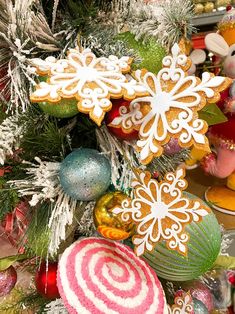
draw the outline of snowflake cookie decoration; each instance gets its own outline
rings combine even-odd
[[[177,138],[180,146],[187,148],[194,145],[200,149],[209,150],[208,140],[205,136],[208,127],[206,122],[198,118],[198,111],[202,109],[206,104],[206,102],[213,103],[217,102],[220,97],[219,93],[225,89],[231,84],[231,80],[227,78],[219,76],[215,76],[208,72],[204,72],[201,79],[194,76],[188,76],[187,71],[190,66],[190,61],[188,57],[180,52],[180,47],[176,44],[171,48],[172,56],[167,56],[162,60],[163,68],[155,75],[144,70],[135,72],[135,76],[139,83],[143,85],[148,91],[148,95],[143,97],[138,97],[133,100],[130,105],[130,110],[120,107],[120,116],[116,118],[111,122],[110,126],[115,127],[121,127],[123,131],[127,133],[135,129],[139,130],[139,141],[137,141],[137,149],[140,153],[140,159],[143,164],[148,164],[153,158],[161,155],[163,151],[162,146],[168,143],[171,137]]]
[[[132,78],[129,81],[124,74],[129,72],[132,59],[128,57],[117,58],[116,56],[103,57],[97,58],[89,49],[85,49],[81,53],[78,48],[70,49],[66,59],[57,59],[53,57],[49,57],[44,60],[40,59],[32,59],[31,62],[39,75],[48,76],[47,82],[42,82],[37,85],[35,90],[31,96],[31,101],[36,102],[48,101],[54,103],[58,102],[62,99],[78,99],[78,110],[89,115],[91,119],[100,125],[104,117],[105,113],[111,109],[112,105],[110,98],[124,98],[128,100],[134,99],[135,97],[148,94],[145,87]]]
[[[122,203],[122,207],[115,207],[112,211],[114,214],[119,215],[123,222],[133,222],[136,226],[136,233],[133,238],[133,243],[135,246],[135,252],[137,256],[144,254],[145,250],[152,251],[157,243],[163,240],[165,241],[169,249],[178,251],[182,255],[187,255],[187,243],[189,240],[189,236],[185,231],[185,227],[193,221],[200,222],[203,216],[207,215],[210,209],[203,204],[199,199],[190,199],[183,192],[187,186],[187,182],[184,178],[186,172],[182,169],[178,169],[175,173],[168,173],[162,182],[157,182],[157,180],[151,178],[151,173],[138,170],[138,178],[133,180],[132,185],[134,189],[134,198],[131,200],[125,199]]]
[[[189,291],[188,293],[183,292],[183,295],[175,298],[174,301],[174,305],[171,306],[171,308],[168,304],[168,314],[189,314],[193,313],[193,300],[191,295]]]

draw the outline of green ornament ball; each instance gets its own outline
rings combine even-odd
[[[220,227],[216,218],[212,211],[209,214],[203,217],[202,221],[198,223],[192,222],[185,228],[190,237],[188,244],[188,255],[184,256],[173,250],[168,249],[164,241],[158,244],[152,252],[147,252],[142,256],[156,272],[159,277],[172,281],[186,281],[198,278],[200,276],[212,268],[214,263],[217,258],[220,251],[221,243],[221,236]],[[186,193],[191,199],[196,198],[192,194]]]
[[[58,118],[69,118],[74,116],[79,113],[78,112],[77,103],[78,101],[74,99],[64,99],[57,103],[43,102],[38,103],[39,106],[41,110],[51,116]]]
[[[58,118],[70,118],[78,114],[78,110],[77,105],[78,101],[75,99],[63,99],[56,103],[48,102],[38,102],[38,104],[41,110],[51,116]],[[39,76],[38,78],[39,82],[46,82],[48,78],[49,77],[43,76]]]
[[[142,62],[133,64],[133,69],[142,69],[144,68],[151,72],[156,73],[160,72],[159,71],[162,67],[162,59],[166,56],[166,52],[164,48],[158,43],[157,43],[155,39],[151,38],[147,41],[144,42],[136,40],[134,35],[129,32],[125,32],[118,35],[118,39],[121,40],[126,44],[128,48],[133,49],[140,58]]]

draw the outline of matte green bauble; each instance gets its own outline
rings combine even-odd
[[[162,59],[166,56],[166,52],[164,48],[153,39],[150,39],[146,42],[138,41],[136,40],[134,35],[129,32],[126,32],[119,35],[118,34],[118,39],[119,39],[126,43],[129,48],[134,50],[141,59],[142,61],[139,63],[133,64],[132,68],[137,69],[142,69],[144,68],[151,72],[156,73],[162,68]]]
[[[38,102],[38,104],[41,110],[51,116],[58,118],[69,118],[74,116],[79,113],[78,112],[77,103],[79,102],[75,99],[63,99],[56,103],[46,102]],[[46,82],[48,78],[45,76],[39,76],[38,78],[39,82]]]
[[[145,253],[143,257],[156,272],[158,276],[171,281],[188,281],[197,278],[212,268],[213,265],[219,254],[221,245],[221,238],[220,227],[214,214],[211,211],[207,216],[203,217],[202,221],[198,223],[193,222],[185,228],[188,233],[189,233],[190,237],[188,244],[188,256],[184,256],[175,251],[168,249],[163,241],[157,245],[153,251]],[[194,196],[187,193],[193,200]]]
[[[64,99],[57,103],[42,102],[38,104],[41,110],[51,116],[53,116],[57,118],[69,118],[74,116],[79,113],[78,112],[77,103],[78,101],[74,99]]]

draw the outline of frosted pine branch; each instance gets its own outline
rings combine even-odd
[[[60,45],[60,39],[67,34],[60,32],[60,35],[53,34],[44,14],[40,1],[36,0],[0,0],[0,67],[4,68],[8,67],[8,73],[4,78],[8,82],[5,87],[4,94],[10,97],[9,110],[16,112],[24,112],[30,103],[29,98],[30,90],[34,84],[33,79],[34,71],[30,68],[28,58],[39,56],[46,52],[52,52],[61,50]]]
[[[61,243],[66,237],[66,226],[72,224],[74,212],[78,205],[79,201],[73,199],[64,193],[59,180],[59,175],[60,163],[54,162],[45,162],[36,157],[35,159],[38,164],[28,163],[30,167],[26,168],[26,173],[28,174],[28,178],[23,180],[16,180],[7,182],[13,187],[17,189],[20,196],[31,196],[29,203],[32,206],[36,206],[39,202],[50,201],[53,208],[49,221],[48,226],[51,231],[51,237],[48,251],[51,256],[55,255]]]
[[[166,0],[152,1],[147,4],[143,1],[129,0],[114,0],[116,13],[120,17],[115,19],[122,21],[122,24],[126,24],[129,26],[129,30],[136,36],[136,39],[147,39],[153,36],[159,43],[168,48],[180,40],[181,36],[190,36],[195,30],[192,24],[193,10],[193,6],[191,0],[174,0],[176,1]]]
[[[68,314],[68,313],[62,301],[62,299],[55,299],[57,300],[53,301],[46,305],[46,306],[43,313],[46,314]]]
[[[95,202],[91,201],[92,202],[85,203],[84,202],[82,207],[84,207],[84,211],[80,220],[81,221],[77,221],[78,225],[77,231],[82,235],[88,237],[94,235],[95,230],[93,220],[93,209],[94,211]]]
[[[97,141],[98,141],[101,151],[105,153],[111,161],[112,169],[112,182],[116,189],[127,191],[130,188],[132,180],[134,177],[133,171],[132,171],[131,167],[135,168],[139,167],[135,153],[131,145],[126,142],[121,143],[114,137],[110,134],[106,126],[104,126],[96,130]]]
[[[0,164],[3,166],[8,155],[13,155],[14,151],[15,150],[19,148],[20,141],[23,136],[23,135],[25,128],[23,125],[19,126],[18,123],[19,119],[15,116],[11,116],[13,117],[6,118],[2,123],[0,126]]]

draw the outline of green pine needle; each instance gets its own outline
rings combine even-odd
[[[51,213],[51,207],[49,203],[42,203],[34,210],[31,221],[30,222],[25,235],[27,240],[26,245],[26,251],[28,255],[37,256],[46,259],[48,255],[48,250],[50,235],[50,231],[48,227],[48,224]]]
[[[54,118],[49,118],[43,115],[39,115],[38,117],[30,120],[30,123],[27,123],[27,130],[22,140],[21,144],[22,154],[22,158],[29,161],[33,160],[35,156],[39,157],[43,159],[62,160],[65,154],[66,149],[68,148],[67,133],[65,129],[59,128],[58,124],[58,120]]]

